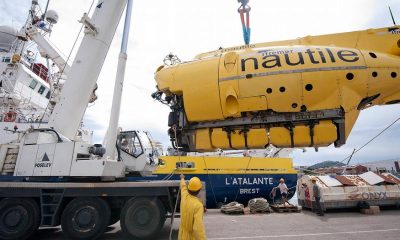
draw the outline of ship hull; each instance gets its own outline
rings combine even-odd
[[[247,205],[250,199],[262,197],[268,199],[269,202],[278,201],[281,199],[280,191],[276,191],[276,195],[273,199],[270,194],[273,188],[279,184],[279,180],[283,178],[287,186],[290,190],[288,198],[290,199],[295,193],[297,181],[297,172],[293,167],[292,159],[288,158],[270,158],[248,157],[207,156],[206,156],[162,156],[160,159],[160,166],[154,171],[152,176],[144,177],[148,180],[179,180],[181,174],[185,175],[186,181],[195,176],[200,178],[205,183],[206,191],[206,208],[216,208],[224,204],[234,201]]]
[[[271,204],[274,200],[278,202],[281,198],[279,190],[277,191],[274,199],[272,198],[270,193],[274,187],[278,185],[281,178],[285,179],[285,182],[289,189],[288,199],[292,198],[295,192],[297,179],[297,174],[197,174],[193,173],[189,174],[185,174],[185,180],[195,176],[200,178],[206,185],[206,208],[217,208],[226,203],[236,201],[245,205],[246,206],[249,200],[255,198],[266,198]],[[147,180],[161,180],[165,179],[174,180],[179,180],[179,174],[170,175],[166,174],[158,174],[144,178]]]

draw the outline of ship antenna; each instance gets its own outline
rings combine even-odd
[[[394,25],[396,25],[396,23],[391,9],[390,6],[388,6],[391,17]]]

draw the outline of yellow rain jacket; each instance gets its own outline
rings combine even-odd
[[[185,181],[182,178],[180,184],[181,189],[180,218],[180,223],[178,239],[181,240],[205,240],[206,238],[205,230],[203,222],[204,207],[200,199],[196,197],[189,194]]]

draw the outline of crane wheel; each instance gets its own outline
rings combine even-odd
[[[124,233],[128,238],[139,239],[155,239],[156,234],[157,235],[164,224],[166,217],[166,212],[164,207],[161,201],[157,198],[132,198],[126,202],[121,212],[121,216],[120,221],[121,228]]]
[[[110,220],[110,216],[111,212],[109,204],[104,200],[100,198],[94,197],[84,197],[80,198],[76,198],[69,202],[65,208],[62,214],[61,219],[61,224],[62,230],[68,239],[82,239],[80,240],[89,239],[96,239],[102,235],[107,227]]]
[[[0,201],[0,239],[6,239],[4,240],[15,239],[26,239],[30,237],[38,228],[40,224],[40,210],[38,205],[33,199],[17,198],[6,198]]]

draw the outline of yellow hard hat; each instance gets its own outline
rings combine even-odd
[[[317,181],[317,178],[315,177],[311,177],[311,181]]]
[[[281,177],[280,182],[284,182],[286,181],[282,178]]]
[[[202,184],[199,178],[197,177],[192,177],[189,181],[188,188],[189,190],[194,192],[198,191],[202,188]]]

